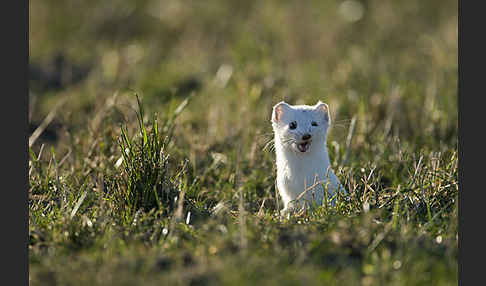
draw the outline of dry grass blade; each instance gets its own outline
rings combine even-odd
[[[352,118],[351,123],[347,137],[346,142],[346,149],[343,161],[343,164],[346,164],[348,160],[350,152],[353,136],[355,132],[356,119],[356,115]]]
[[[91,122],[91,129],[94,131],[98,130],[99,127],[107,112],[108,111],[116,104],[116,100],[119,94],[117,90],[112,96],[107,98],[105,101],[104,105],[100,108],[100,110],[96,112],[92,121]]]
[[[87,189],[85,189],[85,190],[79,199],[72,211],[70,216],[71,220],[77,212],[79,208],[85,199],[87,195]]]
[[[183,188],[181,192],[180,196],[178,200],[178,206],[174,215],[174,222],[178,222],[182,220],[183,216],[183,206],[185,193],[185,189]]]
[[[62,98],[59,103],[57,103],[55,107],[49,113],[42,122],[31,135],[29,138],[29,147],[32,147],[33,145],[40,136],[45,130],[50,123],[51,123],[60,107],[68,100],[66,98]]]
[[[59,167],[68,159],[72,152],[72,148],[69,148],[68,152],[67,153],[61,160],[58,165],[58,167]]]
[[[264,207],[266,200],[266,198],[264,198],[257,214],[258,217],[262,217],[264,214]]]

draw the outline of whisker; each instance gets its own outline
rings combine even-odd
[[[267,132],[269,133],[264,133],[258,134],[255,136],[259,138],[264,137],[273,137],[274,133],[272,132]]]
[[[289,145],[291,144],[296,142],[297,141],[293,138],[282,138],[282,145],[290,146]]]
[[[333,122],[335,123],[333,124],[338,123],[350,123],[352,120],[352,118],[348,119],[334,120]]]
[[[345,127],[349,126],[349,124],[345,125],[347,124],[335,124],[331,127],[334,128],[347,128]]]
[[[274,140],[275,139],[272,139],[266,143],[263,149],[265,151],[268,149],[266,148],[270,148],[270,151],[273,151],[275,147]]]

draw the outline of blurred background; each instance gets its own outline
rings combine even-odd
[[[187,144],[203,152],[225,142],[239,142],[251,151],[253,139],[263,137],[256,147],[262,147],[268,138],[271,107],[281,99],[293,104],[313,104],[319,100],[329,103],[335,128],[331,130],[331,139],[341,144],[345,140],[352,118],[356,116],[356,135],[352,142],[354,147],[390,136],[397,136],[417,147],[446,145],[452,147],[457,143],[457,85],[458,63],[457,57],[458,21],[456,1],[375,1],[371,0],[319,1],[233,1],[211,0],[206,1],[146,0],[106,1],[84,0],[57,1],[51,0],[30,0],[29,43],[30,47],[29,118],[31,132],[38,128],[44,118],[61,100],[66,101],[37,141],[59,146],[67,135],[83,131],[96,114],[108,113],[106,106],[134,105],[135,98],[124,94],[137,92],[148,109],[163,119],[189,96],[191,101],[179,118],[177,132],[180,146]],[[114,124],[124,120],[112,115],[110,123]]]

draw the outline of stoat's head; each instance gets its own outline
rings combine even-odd
[[[289,148],[298,153],[305,153],[310,152],[315,148],[321,148],[325,144],[327,133],[331,121],[330,118],[328,105],[320,101],[315,105],[311,106],[307,105],[298,105],[292,106],[282,101],[278,103],[273,107],[272,118],[272,124],[275,135],[275,140],[279,142],[284,148]]]

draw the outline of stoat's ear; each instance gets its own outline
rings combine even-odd
[[[323,114],[324,118],[324,120],[330,124],[330,119],[329,106],[325,103],[321,101],[318,101],[314,108],[316,110]]]
[[[289,105],[283,101],[282,101],[278,103],[273,107],[272,118],[272,122],[278,122],[281,120],[285,113],[289,112],[290,108],[291,109],[290,105]]]

